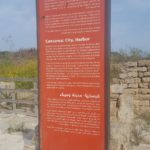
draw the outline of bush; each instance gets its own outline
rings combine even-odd
[[[112,83],[112,79],[115,78],[119,78],[119,75],[121,71],[121,66],[116,64],[111,64],[110,71],[110,80]]]
[[[37,60],[35,59],[31,59],[33,60],[27,60],[23,62],[20,62],[20,64],[18,64],[11,62],[7,63],[9,62],[4,62],[0,64],[0,77],[16,78],[17,77],[28,78],[32,78],[37,77],[37,69],[38,71],[37,64]]]
[[[37,78],[38,72],[38,65],[37,60],[36,51],[31,49],[31,50],[22,51],[16,52],[0,52],[0,77],[3,78]],[[16,88],[19,89],[29,89],[33,88],[33,83],[31,82],[22,82],[18,81],[20,82],[16,82]]]

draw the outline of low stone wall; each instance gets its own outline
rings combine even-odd
[[[122,65],[121,72],[119,75],[119,78],[117,78],[113,79],[113,81],[111,85],[111,98],[111,119],[113,120],[118,118],[118,113],[120,109],[121,105],[121,99],[122,95],[130,95],[133,99],[133,112],[136,114],[142,114],[146,112],[150,112],[150,60],[141,60],[137,62],[129,62]]]
[[[15,82],[0,82],[0,89],[15,89]]]
[[[20,113],[24,114],[24,113],[29,115],[33,115],[37,116],[38,112],[38,93],[37,84],[37,80],[32,78],[0,78],[0,112],[9,112]],[[31,83],[35,86],[31,89],[27,89],[29,88],[23,89],[19,89],[15,87],[16,83],[17,82],[25,82],[23,83],[33,82]]]

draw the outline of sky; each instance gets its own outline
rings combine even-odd
[[[21,48],[27,48],[36,47],[36,9],[35,0],[0,0],[0,49],[1,51],[8,50],[17,50]]]
[[[112,0],[112,4],[111,13],[112,11],[111,18],[111,38],[112,50],[126,49],[135,48],[141,49],[141,50],[150,52],[150,0]]]
[[[150,51],[150,0],[112,0],[111,5],[111,46],[113,51],[121,49],[137,48],[141,49],[145,51]],[[20,48],[27,48],[36,47],[36,17],[35,0],[0,0],[0,51],[7,50],[16,50]]]

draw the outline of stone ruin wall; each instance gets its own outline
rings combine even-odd
[[[111,119],[112,121],[117,119],[118,112],[120,108],[121,97],[124,95],[130,95],[133,99],[133,112],[138,115],[149,112],[150,114],[150,60],[141,60],[137,62],[129,62],[122,65],[121,69],[121,73],[120,73],[118,78],[114,78],[111,85],[110,95],[111,105],[111,109],[110,111],[111,115]]]

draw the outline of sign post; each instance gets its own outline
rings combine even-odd
[[[109,28],[108,23],[109,0],[38,0],[38,35],[39,57],[39,69],[40,119],[40,144],[41,150],[107,150],[107,121],[108,115],[107,110],[108,106],[107,95],[107,87],[108,83],[107,78],[108,51],[109,43]]]

